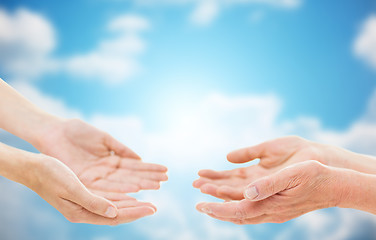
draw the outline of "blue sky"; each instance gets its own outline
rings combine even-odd
[[[83,82],[63,74],[45,75],[37,85],[47,93],[63,99],[70,106],[81,109],[88,115],[98,112],[113,114],[134,113],[150,116],[156,114],[156,107],[145,100],[145,96],[157,103],[168,105],[169,99],[161,103],[161,96],[173,91],[178,91],[190,99],[212,91],[228,92],[230,94],[250,94],[274,93],[283,98],[284,106],[282,117],[289,118],[304,114],[320,117],[325,126],[341,129],[347,126],[363,112],[365,104],[372,93],[375,84],[373,72],[354,57],[352,46],[359,29],[365,18],[375,11],[375,1],[321,1],[303,1],[298,7],[291,9],[275,8],[261,4],[225,7],[216,19],[208,26],[195,26],[188,20],[190,12],[194,9],[195,4],[164,4],[146,7],[135,4],[131,1],[65,1],[63,5],[45,1],[8,1],[6,5],[8,9],[13,10],[23,6],[39,12],[48,18],[55,27],[58,37],[54,55],[60,57],[68,56],[74,53],[89,51],[93,48],[107,35],[106,25],[112,17],[127,12],[139,14],[148,18],[152,26],[150,30],[144,33],[148,47],[140,60],[144,68],[143,72],[115,86],[108,85],[103,82]],[[260,12],[263,16],[261,20],[253,23],[250,19],[253,12]]]
[[[371,0],[353,1],[262,0],[258,1],[194,0],[179,1],[159,0],[66,1],[62,2],[13,0],[0,2],[0,63],[1,77],[38,105],[60,116],[81,118],[109,132],[139,152],[145,160],[165,164],[170,168],[170,181],[163,186],[160,192],[140,194],[141,197],[161,205],[158,214],[154,217],[114,228],[71,224],[39,197],[26,189],[2,179],[0,184],[12,194],[1,201],[10,205],[13,196],[22,199],[8,207],[17,214],[4,213],[1,218],[3,238],[56,239],[119,239],[127,236],[131,239],[250,239],[373,239],[376,235],[373,229],[376,222],[374,217],[357,211],[332,209],[319,211],[282,225],[272,224],[240,227],[210,219],[194,211],[194,204],[199,200],[208,199],[190,187],[198,169],[206,167],[224,169],[235,167],[225,162],[225,154],[232,149],[289,134],[296,134],[318,141],[327,142],[368,154],[375,154],[376,130],[376,113],[370,106],[376,106],[376,50],[374,24],[376,13],[376,2]],[[0,141],[32,151],[31,146],[9,134],[1,131]],[[14,225],[22,229],[17,232],[8,230]]]

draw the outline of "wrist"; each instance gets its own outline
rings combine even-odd
[[[376,184],[376,176],[369,174],[363,173],[348,169],[342,169],[338,168],[335,171],[337,182],[332,188],[332,192],[338,196],[335,206],[343,208],[351,208],[369,212],[376,214],[376,193],[373,186]]]
[[[51,115],[47,113],[41,113],[36,119],[34,126],[34,128],[30,130],[29,138],[29,140],[24,139],[33,145],[33,146],[41,152],[44,152],[44,146],[48,140],[48,136],[52,133],[58,129],[60,129],[60,127],[64,122],[65,120],[61,118]]]
[[[36,175],[38,175],[36,170],[41,161],[39,155],[42,155],[28,152],[8,146],[4,144],[0,144],[0,175],[10,180],[17,182],[26,186],[28,186],[33,183]]]

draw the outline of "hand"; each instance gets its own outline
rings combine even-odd
[[[67,166],[56,159],[42,154],[35,154],[12,148],[0,143],[0,175],[29,187],[38,194],[59,211],[70,221],[84,223],[112,225],[133,221],[144,216],[151,215],[155,212],[155,207],[149,203],[141,203],[130,197],[113,195],[108,197],[115,199],[114,203],[92,193],[82,184],[74,173]]]
[[[0,78],[0,94],[1,98],[0,105],[0,127],[32,144],[41,152],[56,158],[60,160],[73,170],[73,171],[87,187],[106,192],[110,191],[125,192],[135,192],[141,189],[155,189],[159,188],[160,182],[167,180],[166,172],[167,168],[159,165],[143,163],[138,155],[128,148],[107,134],[79,120],[62,120],[40,109],[27,100],[2,80]]]
[[[336,168],[326,166],[316,161],[304,161],[306,162],[297,163],[276,172],[269,176],[263,177],[252,182],[246,189],[244,194],[247,198],[240,201],[227,202],[221,203],[199,203],[196,207],[198,211],[205,213],[214,218],[239,224],[281,223],[297,217],[313,210],[337,206],[341,202],[343,194],[337,172]]]
[[[252,147],[240,149],[230,153],[227,157],[230,162],[237,163],[243,163],[257,159],[261,159],[257,165],[225,171],[203,170],[199,171],[200,178],[193,183],[193,186],[200,189],[204,193],[226,200],[239,200],[244,199],[243,192],[245,187],[251,182],[261,177],[267,176],[279,170],[292,164],[309,160],[316,160],[326,165],[339,166],[343,166],[347,155],[354,154],[342,149],[326,145],[315,143],[295,136],[291,136],[268,141]]]
[[[40,140],[36,146],[41,152],[60,160],[73,170],[86,187],[102,195],[116,195],[116,192],[123,193],[136,192],[142,189],[159,189],[161,181],[167,181],[166,167],[160,165],[142,162],[137,154],[116,140],[108,134],[97,129],[79,120],[54,120],[44,132],[41,136]]]

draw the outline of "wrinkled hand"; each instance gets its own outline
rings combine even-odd
[[[26,170],[28,177],[22,182],[27,186],[33,190],[65,216],[69,221],[79,223],[86,223],[104,225],[115,225],[128,222],[133,221],[139,218],[154,214],[156,209],[152,204],[139,202],[133,198],[125,196],[117,197],[117,201],[111,202],[102,197],[96,195],[91,192],[82,184],[74,173],[65,165],[56,159],[42,154],[35,154],[36,159],[32,160],[32,171]]]
[[[261,177],[267,176],[279,170],[292,164],[309,160],[316,160],[324,164],[338,166],[342,158],[340,156],[344,154],[342,150],[334,147],[316,143],[294,136],[290,136],[276,139],[262,143],[258,145],[246,148],[240,149],[230,153],[227,157],[230,162],[237,163],[245,163],[257,159],[261,159],[257,165],[225,171],[203,170],[199,171],[200,178],[193,183],[193,186],[200,189],[203,193],[212,195],[212,196],[226,200],[239,200],[244,199],[243,193],[244,189],[248,184]]]
[[[219,203],[199,203],[196,207],[198,211],[205,213],[212,217],[220,220],[232,222],[236,224],[282,223],[311,211],[318,209],[336,206],[340,201],[342,195],[339,188],[340,184],[336,174],[336,168],[326,166],[316,161],[304,161],[306,162],[297,163],[276,172],[270,175],[256,180],[249,185],[245,192],[246,199],[240,201],[236,201]]]
[[[103,196],[119,196],[115,193],[123,193],[136,192],[143,189],[159,189],[161,181],[167,181],[166,167],[160,165],[142,162],[137,154],[116,140],[108,134],[99,130],[80,120],[72,119],[74,120],[63,120],[59,121],[46,130],[37,148],[43,153],[56,158],[60,160],[73,170],[73,171],[87,188]]]

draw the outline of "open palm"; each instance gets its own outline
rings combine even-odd
[[[161,181],[167,180],[166,167],[156,164],[146,163],[141,161],[140,157],[127,147],[116,140],[108,134],[97,129],[79,120],[78,119],[62,121],[44,134],[42,144],[38,147],[41,152],[56,158],[60,160],[72,169],[86,187],[103,195],[118,193],[123,193],[136,192],[143,189],[159,189]]]
[[[262,143],[258,145],[234,151],[228,155],[228,161],[235,163],[243,163],[257,159],[261,161],[256,165],[225,171],[203,170],[199,171],[200,178],[193,183],[193,186],[200,189],[204,193],[226,200],[239,200],[244,199],[243,192],[245,187],[257,179],[261,177],[267,176],[283,168],[298,162],[302,162],[308,160],[316,160],[325,164],[330,160],[323,158],[324,154],[322,148],[315,143],[294,136],[277,139]]]

